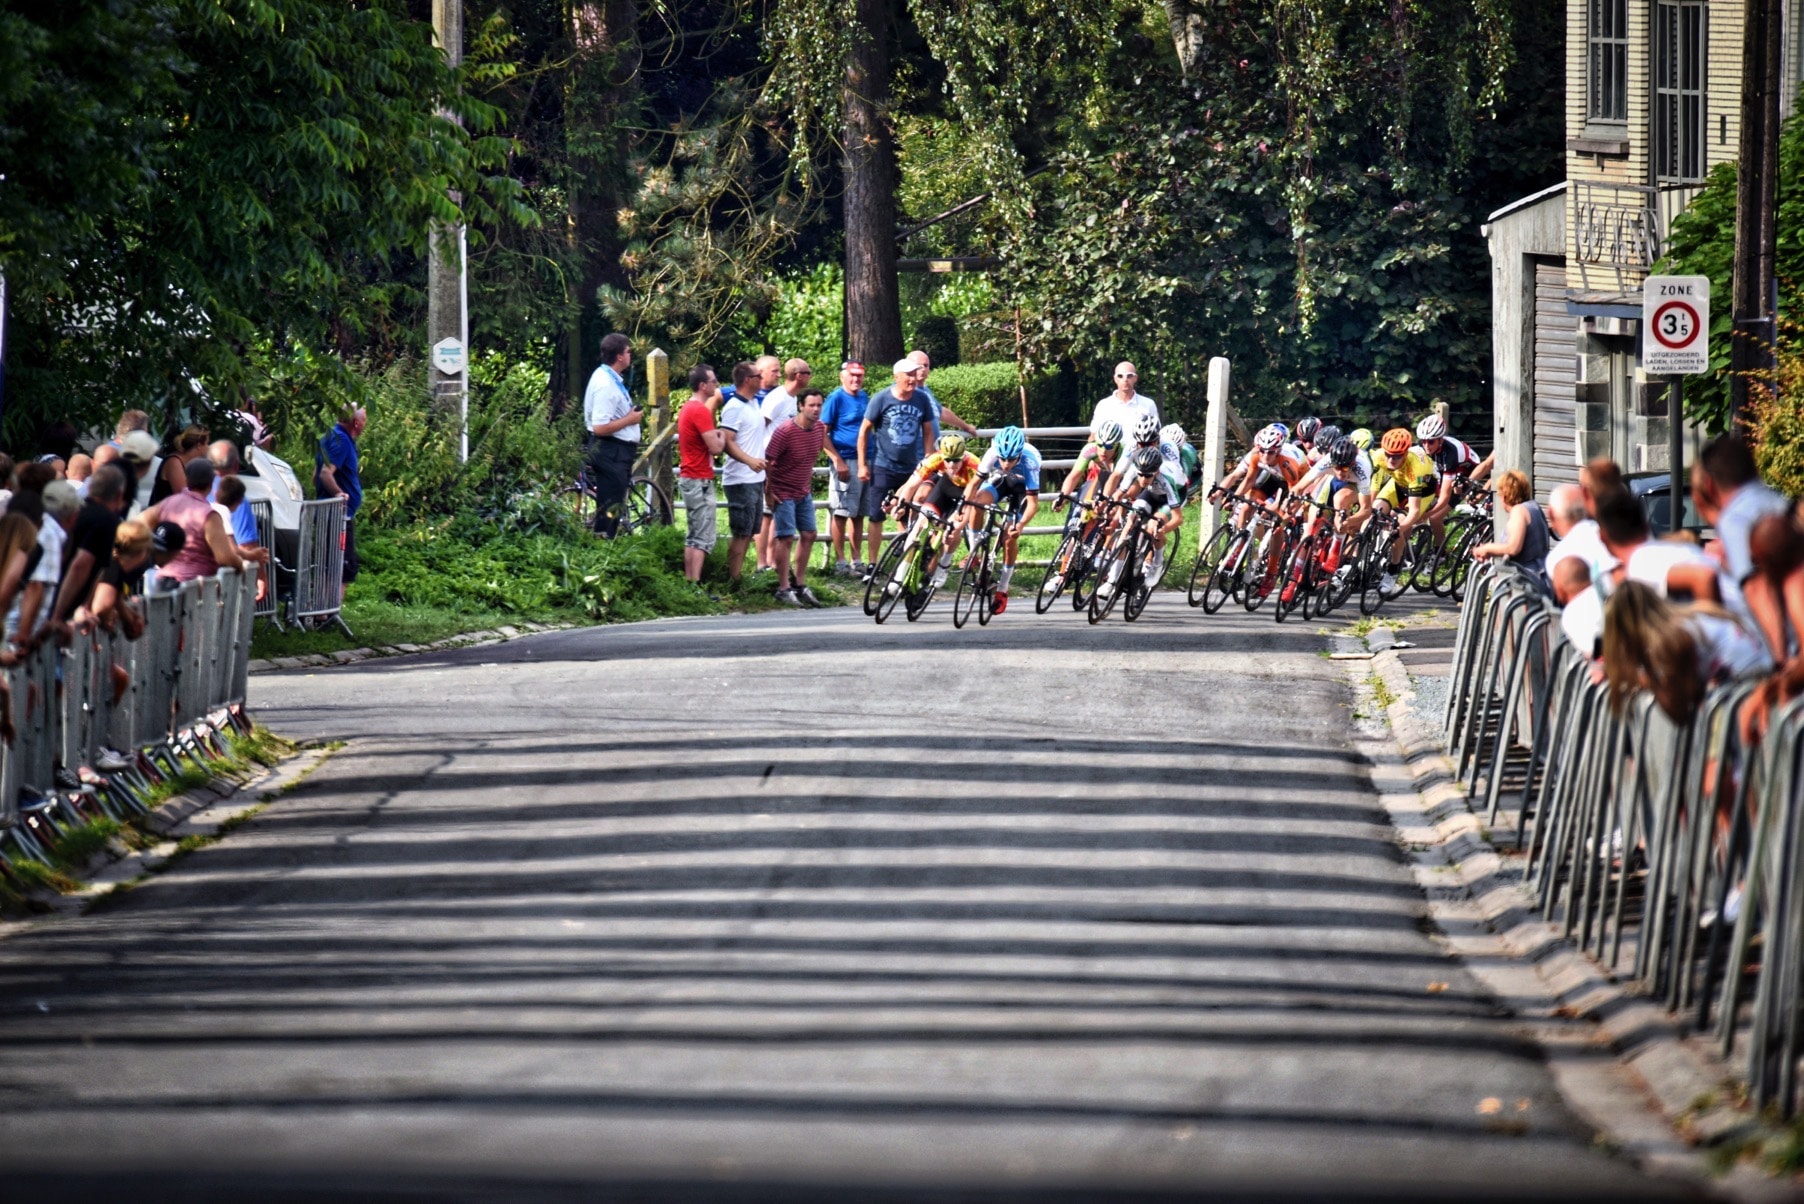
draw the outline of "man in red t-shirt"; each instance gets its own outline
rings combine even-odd
[[[810,387],[799,393],[795,416],[774,429],[766,444],[764,456],[766,467],[766,498],[771,510],[773,538],[772,553],[778,579],[776,601],[785,605],[815,607],[823,605],[803,581],[817,531],[815,506],[812,494],[813,471],[825,448],[828,432],[820,417],[824,398],[821,389]],[[792,566],[791,555],[799,532],[802,544]]]
[[[680,458],[679,491],[685,509],[687,525],[684,554],[684,571],[687,579],[699,583],[706,558],[717,542],[717,518],[714,485],[714,457],[724,449],[724,435],[717,427],[715,408],[720,397],[716,373],[708,364],[698,364],[689,372],[690,397],[680,408],[677,420],[677,435]]]

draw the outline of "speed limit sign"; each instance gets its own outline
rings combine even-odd
[[[1651,374],[1674,375],[1702,373],[1708,371],[1709,279],[1702,276],[1650,276],[1645,281],[1642,318],[1644,326],[1642,367]]]

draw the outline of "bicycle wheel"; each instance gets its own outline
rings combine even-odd
[[[917,621],[928,606],[937,589],[935,582],[939,569],[937,565],[931,572],[926,567],[944,536],[944,531],[936,529],[930,532],[913,559],[918,568],[919,585],[904,597],[905,616],[910,623]],[[940,551],[940,559],[948,558],[952,553],[950,547]]]
[[[1157,547],[1149,540],[1141,538],[1135,555],[1128,563],[1128,572],[1132,579],[1126,585],[1123,607],[1124,621],[1133,622],[1143,613],[1157,584],[1157,577],[1149,575],[1149,569],[1158,552]]]
[[[1098,574],[1105,551],[1101,545],[1103,527],[1099,525],[1079,546],[1077,553],[1079,563],[1073,569],[1070,587],[1072,594],[1073,610],[1082,611],[1087,607],[1093,595],[1098,579]]]
[[[628,534],[655,526],[670,526],[673,520],[673,508],[670,500],[660,485],[648,476],[640,475],[632,478],[622,507],[619,528],[620,534]]]
[[[1067,587],[1067,575],[1075,560],[1080,542],[1075,532],[1069,532],[1065,536],[1047,568],[1036,596],[1035,609],[1038,614],[1047,613]]]
[[[1412,532],[1407,555],[1409,563],[1408,586],[1419,592],[1426,592],[1430,589],[1434,564],[1441,550],[1429,525],[1424,524]]]
[[[878,599],[882,597],[884,589],[897,563],[901,559],[904,537],[899,536],[887,543],[874,568],[866,588],[864,599],[864,612],[868,615],[874,615]]]
[[[1452,594],[1456,576],[1463,579],[1462,565],[1469,564],[1471,551],[1479,541],[1480,532],[1477,523],[1467,523],[1462,525],[1456,536],[1450,532],[1447,548],[1437,559],[1431,582],[1431,590],[1436,596],[1447,597]]]
[[[980,602],[987,579],[987,556],[990,542],[987,538],[969,555],[960,575],[959,584],[954,596],[953,617],[955,628],[962,629],[973,614],[979,613]]]
[[[873,616],[878,624],[882,624],[893,612],[898,602],[907,592],[907,583],[911,570],[918,570],[919,554],[901,555],[902,539],[898,538],[892,545],[897,554],[892,558],[886,553],[884,559],[890,562],[889,572],[883,578],[873,573],[873,584],[883,580],[873,610]]]
[[[567,508],[578,525],[585,530],[592,529],[596,510],[595,494],[593,486],[580,476],[579,480],[559,490],[556,496],[560,504]]]
[[[1291,536],[1288,527],[1277,527],[1270,533],[1268,549],[1264,556],[1256,559],[1244,580],[1245,598],[1244,607],[1250,613],[1256,612],[1267,598],[1278,592],[1278,587],[1291,543]]]
[[[984,558],[979,583],[978,608],[977,613],[980,626],[987,626],[995,612],[995,595],[997,587],[997,579],[995,571],[996,559],[995,545],[992,541],[983,547]]]
[[[1391,542],[1395,537],[1394,532],[1387,530],[1375,536],[1367,545],[1360,566],[1360,612],[1368,616],[1375,614],[1384,602],[1396,594],[1385,594],[1382,588],[1383,576],[1389,567],[1388,561]]]
[[[1187,591],[1187,603],[1194,608],[1201,605],[1213,577],[1222,560],[1235,533],[1232,527],[1225,525],[1217,531],[1200,551],[1194,564]]]
[[[1235,594],[1240,574],[1251,552],[1250,534],[1245,531],[1231,531],[1227,545],[1204,590],[1201,608],[1208,614],[1216,614]]]
[[[1279,579],[1281,584],[1274,602],[1275,621],[1282,622],[1305,601],[1313,586],[1310,570],[1315,553],[1316,537],[1310,536],[1297,541],[1293,546]]]
[[[1093,625],[1101,622],[1112,612],[1121,595],[1124,578],[1127,574],[1126,558],[1119,552],[1106,552],[1095,567],[1095,580],[1088,606],[1088,621]]]

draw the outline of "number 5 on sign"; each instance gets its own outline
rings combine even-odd
[[[1677,375],[1702,373],[1708,371],[1709,279],[1702,276],[1649,276],[1644,283],[1642,367],[1650,374]]]

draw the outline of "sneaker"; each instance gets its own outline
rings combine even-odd
[[[855,574],[862,583],[869,583],[874,575],[874,570],[872,566],[861,563],[855,564],[854,569]]]
[[[778,604],[791,607],[801,607],[803,604],[793,590],[778,590],[773,597]]]
[[[943,565],[935,571],[932,580],[933,588],[939,589],[944,586],[949,574],[950,570],[948,566]]]
[[[1397,578],[1394,572],[1387,570],[1381,575],[1380,591],[1387,594],[1395,592],[1397,586]]]
[[[794,592],[799,601],[807,608],[820,608],[824,605],[809,587],[804,586]]]
[[[77,789],[82,785],[81,779],[75,772],[63,767],[58,767],[53,770],[53,782],[58,788],[70,790]]]
[[[1006,591],[999,590],[994,594],[992,610],[994,614],[1001,614],[1007,609],[1008,595]]]
[[[133,764],[132,760],[122,753],[109,747],[101,747],[95,760],[95,768],[104,772],[119,772],[130,768]]]

